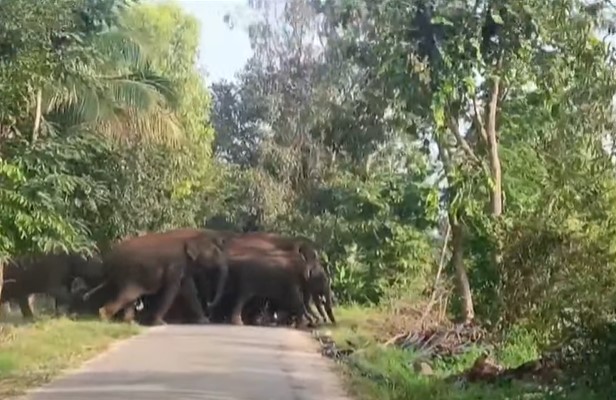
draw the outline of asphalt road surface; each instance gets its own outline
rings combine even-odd
[[[149,329],[144,333],[115,345],[107,352],[84,364],[80,369],[65,375],[26,396],[26,400],[206,400],[347,400],[338,378],[333,370],[333,363],[320,355],[317,344],[308,333],[291,329],[244,326],[214,325],[195,326],[185,325],[169,325]]]

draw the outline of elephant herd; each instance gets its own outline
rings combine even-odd
[[[237,325],[277,322],[302,327],[322,321],[336,322],[332,311],[333,299],[329,276],[319,259],[319,255],[314,242],[302,237],[288,237],[272,233],[260,232],[241,233],[206,229],[183,228],[124,239],[100,255],[88,256],[77,253],[55,253],[30,255],[12,258],[4,264],[3,286],[0,302],[12,301],[18,303],[24,318],[33,317],[30,299],[33,294],[45,293],[55,299],[57,312],[63,305],[71,315],[98,316],[104,320],[136,321],[143,324],[190,323],[226,322]],[[314,312],[311,303],[315,305],[319,315]]]

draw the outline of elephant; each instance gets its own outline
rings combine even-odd
[[[88,284],[81,278],[76,278],[71,285],[71,301],[68,308],[68,313],[72,315],[93,317],[99,315],[99,308],[114,295],[112,288],[104,284],[106,282],[103,280],[96,285]],[[114,320],[119,321],[130,322],[134,321],[137,314],[143,306],[141,301],[138,300],[123,309],[122,312],[114,316]]]
[[[329,276],[326,274],[314,274],[308,279],[307,286],[307,294],[305,294],[305,305],[308,313],[318,319],[314,313],[310,305],[310,299],[314,302],[318,312],[322,318],[324,322],[327,322],[327,316],[332,324],[337,324],[333,312],[333,294],[331,288],[331,282]]]
[[[270,255],[286,251],[286,256],[295,259],[296,269],[295,273],[302,275],[299,280],[306,311],[312,311],[309,303],[311,298],[320,305],[320,295],[327,292],[317,286],[320,291],[315,293],[314,298],[307,291],[308,276],[313,280],[323,276],[327,279],[323,281],[330,282],[318,260],[314,244],[305,238],[290,238],[271,233],[256,232],[244,233],[225,231],[204,230],[214,235],[218,235],[229,243],[233,243],[233,247],[239,252],[250,253],[254,255],[264,252]],[[207,272],[209,279],[205,279],[201,276],[194,276],[201,303],[209,312],[208,316],[212,322],[230,322],[235,305],[238,298],[238,278],[245,274],[237,269],[242,267],[234,260],[230,265],[230,275],[220,302],[217,307],[206,307],[208,303],[220,290],[214,290],[213,283],[221,280],[215,275],[219,272],[213,268]],[[242,322],[253,325],[272,320],[272,314],[283,315],[285,310],[289,308],[288,299],[295,295],[288,295],[281,300],[276,298],[266,297],[257,294],[246,302],[240,313]],[[163,318],[166,323],[185,323],[190,317],[189,304],[179,295]],[[159,294],[143,296],[144,306],[143,312],[137,312],[137,318],[141,323],[149,317]],[[282,282],[282,286],[294,286],[288,282]],[[263,266],[263,260],[252,263]],[[308,312],[305,316],[312,323],[311,316]],[[317,316],[312,312],[312,317],[318,320]],[[322,313],[324,321],[327,318]],[[280,261],[276,262],[280,266]]]
[[[180,292],[175,298],[168,310],[162,318],[165,324],[181,324],[191,322],[195,316],[190,304]],[[158,293],[153,295],[145,295],[140,298],[141,308],[134,307],[135,313],[135,320],[141,324],[146,324],[153,319],[153,317],[157,304],[159,304],[161,297]],[[208,308],[202,304],[202,309]],[[197,291],[198,294],[198,285],[196,285]]]
[[[314,243],[307,239],[300,237],[294,238],[266,232],[248,232],[244,233],[224,231],[216,232],[226,239],[229,252],[229,268],[230,274],[220,306],[210,310],[210,319],[215,322],[225,322],[229,320],[234,324],[254,323],[267,303],[272,311],[293,309],[293,304],[298,296],[291,293],[300,288],[299,298],[305,303],[309,300],[307,282],[310,277],[326,274],[318,258]],[[271,279],[271,283],[260,283],[261,288],[252,295],[244,294],[249,298],[244,305],[236,305],[243,291],[251,291],[252,284],[247,282],[253,275],[258,276],[257,281]],[[287,291],[286,295],[281,297],[280,292],[273,297],[266,294],[266,292]],[[203,289],[205,298],[211,298],[211,287]],[[311,318],[304,305],[304,317],[311,323]],[[243,310],[234,312],[236,306]],[[257,271],[250,271],[253,267]],[[269,289],[262,286],[270,286]],[[273,288],[284,288],[278,290]]]
[[[183,228],[165,232],[151,233],[125,240],[112,247],[110,251],[104,255],[103,260],[106,279],[103,283],[86,294],[85,299],[103,290],[112,293],[99,309],[99,316],[104,320],[108,320],[121,310],[132,307],[139,298],[146,295],[156,295],[157,302],[153,307],[151,324],[156,325],[164,324],[164,317],[179,293],[184,298],[196,317],[198,323],[204,323],[208,321],[198,297],[193,277],[213,269],[218,271],[219,275],[215,298],[207,307],[215,307],[220,301],[229,271],[225,249],[225,238],[207,231],[189,228]]]
[[[242,317],[244,309],[253,298],[267,299],[271,304],[276,304],[298,320],[298,325],[303,325],[305,319],[311,321],[304,304],[305,294],[308,289],[307,283],[310,277],[326,273],[319,261],[314,245],[305,238],[290,238],[270,233],[250,232],[232,235],[226,234],[229,269],[229,279],[222,304],[224,309],[213,310],[216,319],[223,319],[230,315],[231,323],[238,325],[245,324]]]
[[[333,294],[327,280],[322,279],[309,282],[308,294],[304,293],[304,306],[308,314],[310,323],[317,323],[321,320],[327,322],[328,317],[332,324],[337,324],[332,310]],[[264,298],[254,298],[247,303],[242,312],[242,320],[249,325],[278,324],[289,325],[293,322],[289,317],[288,313],[277,301]],[[310,301],[314,302],[320,317],[313,311]]]
[[[281,249],[289,250],[300,254],[305,261],[303,273],[304,277],[303,294],[304,300],[304,304],[308,317],[312,317],[318,320],[317,316],[312,309],[310,303],[310,299],[314,302],[317,309],[323,320],[327,320],[325,313],[326,312],[331,322],[335,324],[335,319],[332,308],[332,295],[330,283],[330,279],[325,269],[319,261],[316,246],[313,242],[304,237],[295,237],[295,238],[280,236],[270,233],[248,233],[243,236],[254,244],[256,239],[260,241],[259,245],[263,246],[266,242]],[[278,311],[278,307],[275,302],[270,304],[273,311]],[[325,304],[325,311],[322,309]]]
[[[45,293],[55,298],[56,306],[56,313],[59,313],[59,305],[70,305],[72,292],[71,285],[75,278],[80,278],[87,282],[93,283],[100,279],[103,273],[101,260],[96,256],[91,257],[78,253],[49,253],[43,254],[26,255],[15,257],[4,263],[4,282],[0,302],[15,301],[19,304],[23,317],[29,319],[34,316],[30,300],[32,295]]]

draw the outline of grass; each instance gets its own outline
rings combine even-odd
[[[347,386],[351,395],[358,400],[542,400],[560,399],[577,400],[603,400],[610,397],[585,390],[563,393],[554,393],[528,384],[518,383],[494,385],[482,384],[462,384],[444,380],[448,377],[466,370],[472,365],[481,350],[477,348],[464,355],[449,361],[431,363],[435,375],[423,376],[414,372],[412,365],[415,358],[413,353],[401,349],[383,346],[379,344],[390,338],[395,330],[402,331],[393,318],[382,310],[353,308],[337,308],[336,313],[339,324],[335,327],[324,327],[335,341],[339,348],[352,347],[358,349],[351,357],[351,362],[342,366]],[[525,332],[511,332],[505,344],[494,352],[495,359],[504,366],[515,366],[538,357],[538,353],[532,336]]]
[[[126,324],[113,324],[96,321],[75,321],[65,318],[54,319],[50,318],[38,320],[32,323],[0,323],[0,400],[23,393],[27,389],[39,386],[47,382],[67,368],[77,367],[83,362],[106,349],[114,341],[134,335],[140,330],[137,326]]]

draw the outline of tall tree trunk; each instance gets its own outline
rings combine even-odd
[[[34,144],[36,142],[40,127],[42,115],[42,90],[41,88],[37,92],[35,115],[31,139],[31,144]]]
[[[464,228],[460,222],[458,217],[452,209],[451,200],[455,197],[456,187],[450,186],[448,190],[448,210],[448,218],[450,230],[452,251],[451,262],[455,270],[455,281],[462,308],[462,322],[466,323],[472,321],[475,316],[474,308],[470,283],[464,262]],[[451,176],[452,170],[450,155],[448,149],[442,142],[437,140],[439,147],[439,151],[444,168],[448,176]],[[460,142],[464,142],[464,138],[460,137],[457,120],[451,118],[449,127],[453,134],[458,137]],[[466,154],[473,156],[472,152]]]
[[[455,216],[450,213],[449,220],[451,231],[452,254],[451,261],[454,267],[455,271],[456,280],[455,280],[462,307],[462,320],[464,323],[471,322],[475,316],[471,290],[468,275],[464,263],[464,229]]]
[[[488,147],[490,172],[492,183],[490,198],[490,212],[493,218],[497,219],[502,215],[503,210],[502,176],[499,152],[498,136],[496,124],[497,116],[498,100],[500,93],[500,77],[493,77],[491,91],[489,97],[486,126],[486,132]],[[491,256],[491,263],[494,270],[498,269],[502,262],[503,256],[503,246],[498,235],[495,238],[495,247]]]
[[[500,91],[500,79],[496,76],[493,81],[489,99],[486,129],[488,145],[490,172],[493,185],[491,192],[490,211],[493,217],[497,217],[501,216],[503,211],[502,192],[502,181],[501,164],[498,149],[499,151],[496,122],[499,95]]]

